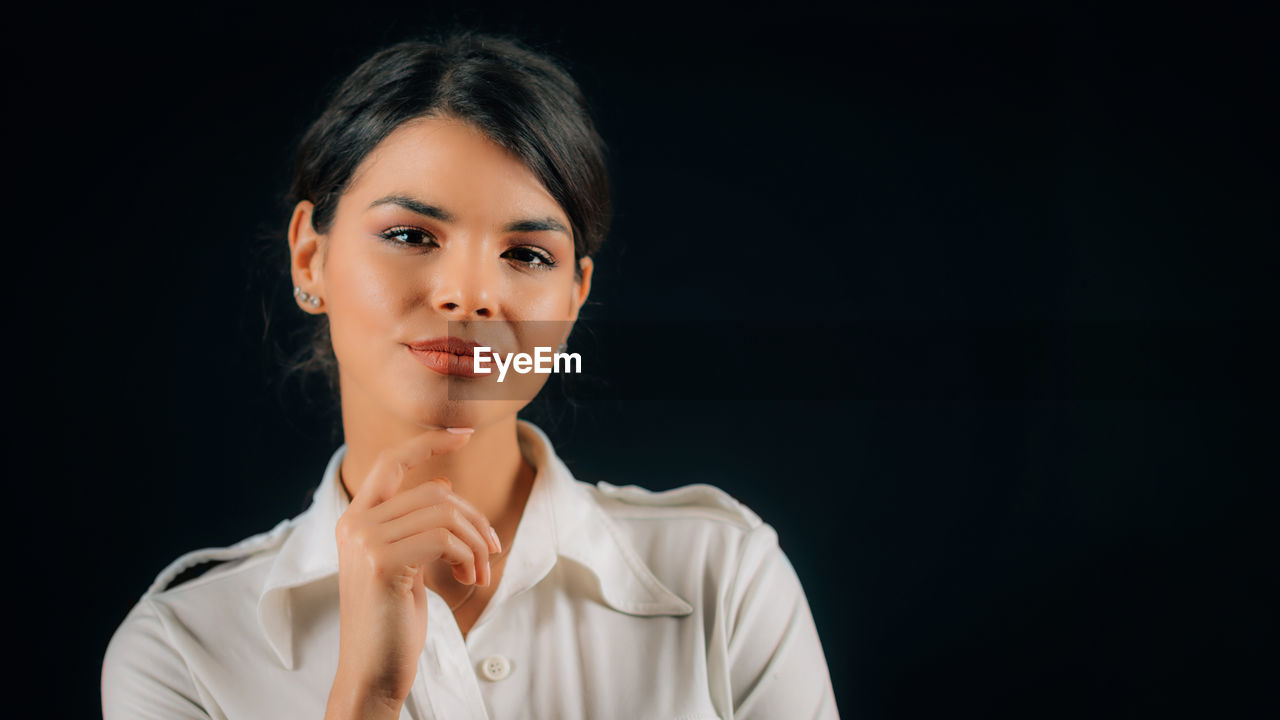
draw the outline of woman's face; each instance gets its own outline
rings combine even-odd
[[[442,374],[423,363],[407,344],[450,335],[479,341],[500,351],[528,351],[536,345],[557,347],[566,337],[590,289],[591,259],[581,259],[582,280],[574,273],[574,245],[567,215],[519,158],[494,143],[474,127],[452,118],[428,117],[404,123],[379,144],[357,168],[326,235],[315,235],[310,222],[312,204],[299,203],[289,230],[294,283],[324,301],[314,312],[327,312],[335,355],[339,364],[344,417],[351,412],[390,414],[413,425],[482,427],[520,410],[546,382],[546,374],[520,375],[524,390],[513,389],[514,371],[500,387],[495,374],[473,378]]]

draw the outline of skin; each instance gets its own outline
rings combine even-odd
[[[590,291],[592,259],[580,259],[581,279],[574,273],[574,247],[567,215],[523,161],[462,120],[430,116],[405,123],[383,140],[358,167],[325,235],[311,228],[312,203],[303,200],[295,208],[288,231],[293,284],[323,300],[318,308],[300,302],[303,311],[328,314],[334,351],[339,363],[342,419],[347,447],[339,475],[353,497],[336,530],[340,562],[340,655],[326,717],[396,718],[412,684],[428,623],[425,587],[441,595],[451,607],[466,599],[454,616],[465,636],[492,596],[536,474],[518,450],[515,415],[529,399],[470,401],[456,389],[483,381],[448,378],[421,364],[403,343],[478,329],[498,331],[490,345],[506,350],[532,347],[534,333],[524,321],[560,320],[566,337]],[[409,197],[448,211],[451,221],[430,217],[390,202],[371,207],[376,200],[394,195]],[[567,230],[509,231],[504,226],[523,219],[555,220]],[[548,376],[529,374],[535,394]],[[445,428],[473,430],[458,435]]]

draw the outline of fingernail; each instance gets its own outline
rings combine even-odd
[[[489,528],[489,534],[492,539],[496,549],[494,552],[499,553],[502,551],[502,547],[500,541],[496,532],[491,525]]]
[[[451,488],[451,481],[447,477],[443,476],[437,476],[432,478],[432,482],[438,482],[446,485]]]
[[[469,434],[474,432],[474,428],[454,427],[445,428],[447,432],[457,434]]]

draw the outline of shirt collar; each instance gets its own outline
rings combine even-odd
[[[551,442],[541,429],[526,420],[517,420],[517,438],[521,453],[536,470],[535,480],[517,529],[497,592],[476,623],[480,623],[508,599],[536,585],[563,557],[584,567],[596,577],[603,602],[614,610],[631,615],[686,615],[694,611],[691,605],[662,584],[596,501],[588,484],[576,480],[555,452]],[[294,668],[291,589],[337,574],[338,566],[334,527],[349,501],[337,478],[346,449],[345,443],[333,453],[309,508],[294,520],[294,526],[273,560],[257,605],[260,627],[285,668]]]

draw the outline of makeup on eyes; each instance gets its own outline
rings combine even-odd
[[[417,248],[439,247],[439,243],[431,232],[422,228],[403,225],[397,225],[378,233],[378,237],[393,246]],[[519,251],[527,253],[526,259],[516,261],[529,268],[552,269],[558,267],[558,263],[550,252],[540,247],[526,244],[514,244],[505,252]],[[401,240],[401,237],[410,238],[417,237],[416,241]]]

